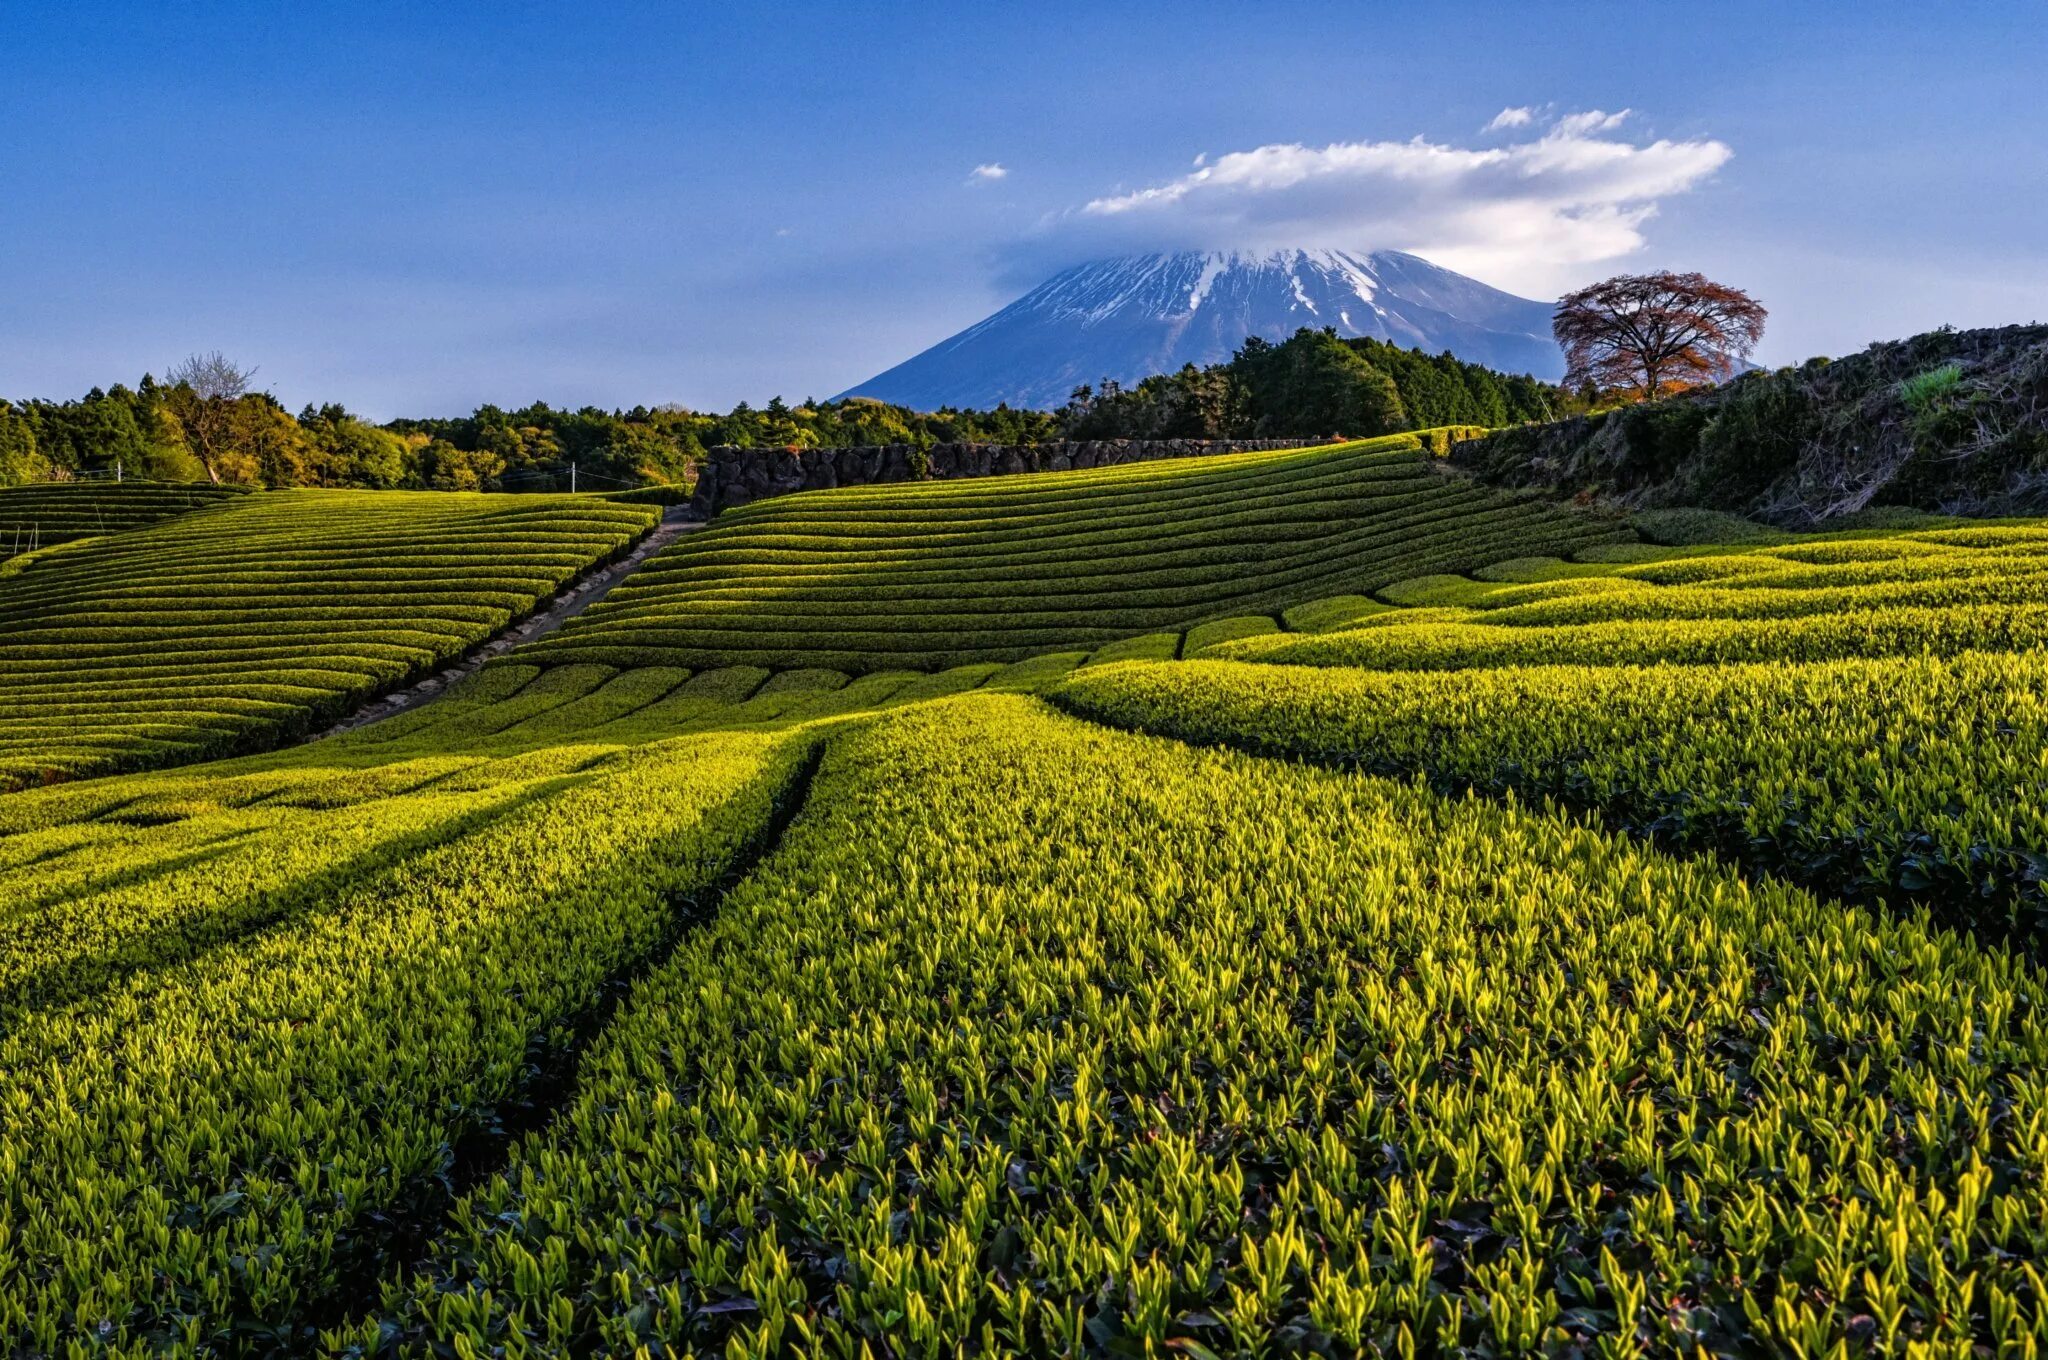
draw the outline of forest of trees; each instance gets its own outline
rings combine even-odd
[[[542,403],[511,411],[487,405],[464,417],[367,422],[337,404],[307,407],[294,416],[265,392],[204,396],[188,384],[169,385],[145,376],[137,386],[116,385],[70,401],[0,402],[0,485],[67,477],[115,475],[176,481],[217,480],[258,485],[525,491],[569,489],[573,465],[580,488],[597,490],[683,482],[706,448],[720,444],[789,447],[961,441],[1036,443],[1060,437],[1056,418],[1045,412],[1010,410],[921,413],[863,398],[789,406],[779,398],[758,409],[745,404],[722,416],[675,407],[559,410]]]
[[[866,398],[789,405],[778,397],[758,409],[744,402],[725,415],[694,412],[676,405],[609,413],[589,407],[572,413],[537,404],[513,412],[486,405],[467,417],[392,421],[387,429],[469,460],[474,471],[508,490],[567,488],[569,463],[575,462],[581,477],[606,478],[597,485],[684,481],[686,468],[713,446],[805,448],[898,443],[921,445],[954,441],[1037,443],[1060,437],[1053,416],[1042,412],[1019,410],[917,412]]]
[[[0,484],[76,476],[112,475],[178,481],[214,480],[271,486],[310,485],[405,486],[418,460],[404,439],[353,417],[336,405],[295,418],[268,394],[250,393],[232,398],[201,398],[189,387],[164,385],[147,376],[134,389],[120,384],[73,401],[0,402]]]
[[[973,441],[1030,444],[1066,438],[1230,438],[1377,434],[1444,424],[1506,425],[1554,418],[1578,408],[1562,388],[1371,340],[1339,340],[1332,332],[1303,330],[1279,345],[1251,338],[1229,363],[1145,379],[1129,389],[1112,382],[1081,388],[1058,413],[1010,409],[924,413],[866,398],[740,406],[722,416],[671,406],[625,410],[480,407],[468,416],[372,423],[331,402],[293,414],[220,355],[194,356],[161,382],[149,376],[67,401],[0,401],[0,485],[79,476],[224,481],[257,485],[529,491],[569,489],[572,466],[581,490],[684,483],[707,448],[718,445],[798,447]]]
[[[1508,375],[1458,360],[1447,352],[1433,356],[1369,338],[1340,339],[1333,330],[1303,329],[1279,345],[1251,337],[1228,363],[1151,377],[1128,389],[1112,381],[1078,389],[1058,415],[1063,431],[1071,438],[1253,438],[1342,434],[1360,437],[1452,424],[1499,426],[1551,420],[1583,408],[1583,400],[1559,388],[1522,375]]]
[[[0,402],[0,485],[76,476],[112,476],[178,481],[212,480],[268,486],[319,485],[374,487],[457,485],[438,476],[428,450],[397,434],[354,417],[338,405],[307,409],[295,417],[265,393],[201,396],[190,384],[163,384],[146,375],[135,388],[120,384],[73,401]]]

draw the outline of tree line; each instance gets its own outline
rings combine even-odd
[[[1448,352],[1432,355],[1371,338],[1340,339],[1333,329],[1303,329],[1279,344],[1252,337],[1225,363],[1149,377],[1129,388],[1112,380],[1076,389],[1057,418],[1069,438],[1222,438],[1305,437],[1333,434],[1366,437],[1443,425],[1501,426],[1554,419],[1580,408],[1582,400],[1566,390],[1523,375],[1509,375],[1458,360]]]
[[[334,403],[306,406],[295,415],[253,383],[254,373],[217,354],[194,356],[165,375],[91,391],[77,400],[0,401],[0,485],[53,478],[114,476],[179,481],[212,480],[270,487],[315,486],[464,490],[546,491],[686,483],[708,448],[720,445],[786,448],[960,442],[1035,444],[1062,439],[1303,437],[1337,433],[1364,436],[1443,424],[1503,425],[1552,418],[1571,409],[1571,394],[1538,381],[1370,340],[1339,340],[1332,332],[1304,330],[1282,343],[1251,339],[1228,363],[1149,378],[1127,389],[1112,381],[1080,389],[1059,412],[1017,409],[917,411],[868,398],[739,406],[721,415],[670,405],[619,410],[481,406],[467,416],[371,422]]]
[[[962,441],[1037,443],[1060,437],[1056,419],[1049,413],[1017,410],[917,412],[865,398],[788,405],[780,397],[757,409],[745,403],[723,415],[675,407],[565,410],[540,402],[514,411],[486,405],[463,417],[369,422],[336,403],[309,405],[294,416],[267,392],[205,393],[189,384],[144,377],[137,385],[94,389],[79,400],[0,401],[0,485],[62,478],[119,476],[174,481],[222,481],[269,487],[316,486],[459,490],[550,491],[684,483],[708,447],[723,444],[787,447]]]
[[[553,410],[543,402],[510,412],[489,404],[464,417],[396,420],[385,428],[467,460],[474,475],[505,490],[567,489],[572,463],[581,477],[597,476],[599,488],[611,484],[680,483],[710,447],[725,445],[798,449],[854,445],[905,444],[925,447],[942,442],[1038,443],[1059,437],[1053,415],[1001,406],[988,412],[945,408],[929,414],[863,397],[789,404],[778,396],[759,408],[743,402],[726,414],[701,413],[674,405],[609,412],[587,407],[575,412]]]

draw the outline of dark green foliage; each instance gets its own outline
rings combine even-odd
[[[411,450],[403,438],[357,418],[336,402],[317,408],[309,405],[297,418],[309,444],[314,484],[329,486],[352,486],[385,489],[406,485],[412,474]]]
[[[691,432],[692,415],[671,409],[608,412],[592,407],[565,412],[537,403],[513,412],[489,404],[462,418],[394,421],[386,428],[420,442],[421,483],[431,488],[569,491],[572,465],[578,490],[600,490],[651,483],[685,482],[689,463],[703,452]]]
[[[0,487],[38,479],[47,474],[48,462],[38,451],[34,427],[24,414],[4,399],[0,399]]]
[[[1145,439],[1243,437],[1250,424],[1244,410],[1243,395],[1222,365],[1200,370],[1189,364],[1173,375],[1151,375],[1127,390],[1113,378],[1075,389],[1067,406],[1058,413],[1064,437],[1078,440],[1120,438]]]
[[[789,406],[778,398],[759,410],[744,403],[725,416],[675,407],[559,410],[541,402],[512,412],[489,404],[460,418],[395,420],[380,428],[336,403],[306,406],[295,419],[267,393],[253,392],[226,402],[215,465],[221,481],[272,487],[307,486],[522,492],[607,491],[646,485],[688,486],[707,446],[794,448],[973,441],[1029,445],[1059,438],[1058,424],[1046,413],[1009,409],[922,413],[864,398]],[[128,477],[192,482],[209,478],[186,423],[201,406],[188,387],[164,387],[146,375],[136,388],[96,389],[76,401],[0,402],[0,485],[121,472]]]
[[[1781,470],[1793,464],[1814,421],[1812,390],[1802,383],[1777,381],[1760,372],[1746,375],[1731,383],[1706,420],[1693,426],[1700,456],[1688,489],[1688,500],[1739,503],[1756,499]],[[1673,452],[1682,459],[1688,451],[1680,447]]]
[[[1675,508],[1640,512],[1630,517],[1630,523],[1648,542],[1675,546],[1790,541],[1791,535],[1770,529],[1731,513],[1693,508]]]
[[[920,413],[865,398],[790,406],[778,397],[759,410],[745,403],[723,416],[668,406],[609,412],[591,407],[562,412],[541,402],[513,412],[485,405],[466,418],[396,420],[387,427],[419,445],[420,485],[436,488],[569,491],[574,464],[577,490],[592,491],[646,483],[687,484],[707,448],[716,446],[809,448],[898,443],[920,448],[957,439],[1030,444],[1058,437],[1050,416],[1000,407],[993,411]]]
[[[107,391],[96,388],[75,402],[32,401],[10,408],[12,415],[0,420],[0,426],[16,426],[13,435],[0,430],[0,484],[31,480],[53,473],[112,473],[118,465],[126,477],[194,480],[203,474],[164,402],[164,390],[146,375],[135,390],[119,384]],[[10,443],[34,451],[37,462],[11,461],[4,452]]]
[[[1339,339],[1331,329],[1304,329],[1277,345],[1252,337],[1229,363],[1150,377],[1128,389],[1111,380],[1079,390],[1057,415],[1066,436],[1073,439],[1310,437],[1335,433],[1364,436],[1445,426],[1500,426],[1558,418],[1577,404],[1566,392],[1524,376],[1502,374],[1443,354],[1432,356],[1373,339]]]
[[[1526,375],[1502,373],[1457,359],[1447,351],[1436,356],[1366,337],[1342,343],[1391,377],[1414,428],[1460,425],[1497,427],[1556,418],[1572,409],[1577,400],[1556,387]]]
[[[1617,411],[1610,419],[1618,423],[1627,451],[1625,466],[1630,485],[1669,479],[1697,444],[1709,417],[1698,405],[1680,404],[1634,406]]]
[[[1231,363],[1250,395],[1247,403],[1256,435],[1285,436],[1316,432],[1373,436],[1404,430],[1410,422],[1392,378],[1338,340],[1332,330],[1303,331],[1277,347],[1250,337]]]
[[[1152,377],[1127,390],[1112,382],[1079,390],[1069,406],[1057,414],[1008,408],[921,412],[863,397],[791,405],[778,397],[758,408],[744,402],[723,416],[674,406],[561,410],[542,402],[512,410],[486,404],[465,417],[398,419],[378,427],[335,403],[306,406],[295,419],[264,392],[231,401],[215,466],[221,480],[269,487],[310,486],[518,492],[611,491],[649,485],[687,487],[711,446],[801,449],[905,445],[915,470],[933,445],[961,442],[1030,445],[1065,439],[1367,436],[1439,426],[1493,426],[1554,417],[1571,405],[1563,392],[1534,381],[1372,340],[1339,340],[1332,331],[1303,330],[1279,345],[1252,339],[1230,364]],[[137,388],[96,389],[78,401],[0,404],[0,485],[123,469],[126,476],[191,482],[208,476],[183,421],[194,416],[190,388],[162,386],[146,375]]]

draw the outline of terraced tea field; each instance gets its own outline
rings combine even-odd
[[[1041,515],[997,483],[834,492],[763,503],[665,552],[583,620],[402,716],[292,748],[0,794],[0,1350],[38,1356],[1278,1355],[2034,1355],[2048,1336],[2048,982],[2038,948],[2048,856],[2048,673],[2033,629],[2048,586],[2048,525],[2017,523],[1670,548],[1564,509],[1478,499],[1398,446],[1039,476]],[[1254,467],[1313,499],[1268,498],[1227,474]]]
[[[1513,501],[1442,473],[1412,434],[1335,447],[1129,465],[1096,471],[856,488],[779,497],[740,508],[666,554],[536,653],[544,658],[615,665],[754,665],[863,671],[1015,660],[1062,647],[1087,650],[1122,639],[1280,608],[1297,600],[1382,586],[1411,575],[1472,569],[1514,554],[1567,551],[1616,538],[1613,528],[1533,501]]]
[[[0,488],[0,561],[43,549],[139,527],[247,494],[244,487],[225,485],[125,481],[116,483],[94,482],[50,483]]]
[[[529,612],[574,576],[621,552],[657,521],[658,509],[574,498],[300,491],[237,496],[206,509],[11,563],[0,585],[0,788],[275,744],[461,653]]]

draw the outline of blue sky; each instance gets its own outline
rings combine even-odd
[[[2037,0],[1992,4],[1447,4],[620,5],[0,3],[0,394],[65,397],[217,347],[242,360],[288,405],[335,399],[376,417],[461,412],[480,402],[698,406],[831,394],[977,319],[1060,261],[1104,250],[1303,232],[1358,247],[1444,245],[1450,265],[1537,296],[1624,269],[1695,268],[1752,290],[1774,311],[1760,360],[1788,362],[1934,327],[2048,319],[2048,23]],[[1421,138],[1431,166],[1516,147],[1542,160],[1569,116],[1629,111],[1567,148],[1638,178],[1546,207],[1551,182],[1517,165],[1418,183],[1397,146]],[[1195,168],[1232,157],[1248,174],[1227,193]],[[1299,164],[1337,176],[1277,184],[1266,170]],[[1484,131],[1506,109],[1530,118]]]

